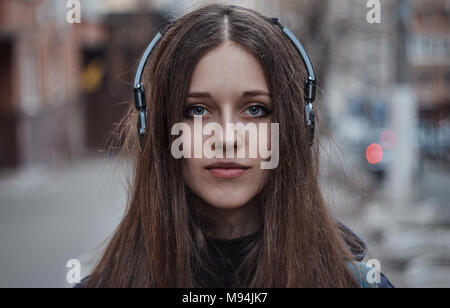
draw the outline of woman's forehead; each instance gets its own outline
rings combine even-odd
[[[247,91],[258,90],[268,92],[269,91],[263,68],[256,57],[238,44],[227,40],[226,42],[215,48],[210,51],[201,58],[194,69],[190,83],[189,92],[208,92],[215,96],[226,96],[231,94],[230,92],[240,96]]]

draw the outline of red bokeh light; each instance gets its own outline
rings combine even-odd
[[[374,144],[369,145],[366,151],[366,158],[369,163],[373,165],[377,164],[382,161],[383,155],[383,151],[382,147],[378,144],[374,143]]]

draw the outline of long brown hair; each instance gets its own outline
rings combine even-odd
[[[289,40],[264,16],[252,10],[220,4],[210,4],[184,15],[172,24],[154,50],[144,75],[147,97],[149,127],[143,153],[138,152],[136,132],[136,114],[132,105],[120,124],[120,136],[124,138],[123,151],[134,154],[134,166],[126,214],[115,232],[100,261],[89,278],[88,287],[205,287],[197,273],[210,273],[205,231],[208,226],[207,206],[187,188],[182,179],[180,161],[173,158],[170,153],[171,138],[170,129],[174,123],[182,121],[183,107],[191,75],[196,64],[203,55],[228,39],[241,45],[259,60],[264,70],[273,98],[273,121],[280,124],[280,158],[278,167],[273,170],[269,182],[259,196],[263,226],[261,235],[251,247],[239,270],[240,276],[239,286],[250,287],[356,287],[357,283],[346,266],[352,259],[340,228],[328,212],[320,191],[318,181],[318,146],[309,147],[304,118],[303,83],[306,73],[301,58]]]

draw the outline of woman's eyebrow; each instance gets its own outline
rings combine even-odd
[[[251,91],[247,91],[243,93],[242,98],[248,97],[261,96],[267,96],[271,97],[272,96],[269,92],[261,90],[253,90]]]
[[[252,97],[259,96],[267,96],[271,97],[272,96],[269,92],[262,90],[251,90],[249,91],[245,91],[241,97],[242,98]],[[208,92],[191,92],[189,93],[188,93],[187,97],[198,98],[212,98],[211,94]]]

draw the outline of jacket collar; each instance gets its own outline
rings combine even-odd
[[[337,220],[338,226],[341,231],[342,236],[349,249],[355,260],[356,261],[361,262],[365,257],[367,253],[367,249],[368,249],[366,242],[364,241],[349,228],[342,223],[338,221]]]

